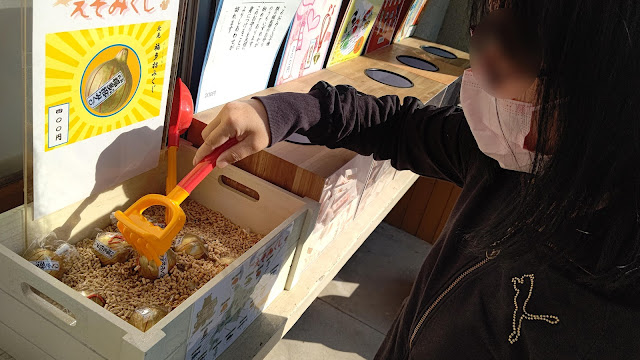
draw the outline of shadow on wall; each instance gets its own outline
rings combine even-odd
[[[155,148],[159,143],[150,144],[145,152],[146,156],[140,156],[140,154],[129,154],[127,150],[129,145],[139,139],[157,138],[162,137],[163,127],[158,127],[155,131],[148,127],[140,127],[126,132],[117,137],[100,155],[97,162],[95,174],[95,184],[90,196],[83,201],[66,221],[63,225],[53,230],[60,239],[69,239],[71,234],[75,230],[79,234],[90,234],[96,228],[101,226],[105,221],[99,220],[87,225],[82,229],[75,229],[81,220],[83,212],[94,203],[98,196],[110,187],[118,186],[122,183],[123,189],[128,200],[125,206],[109,209],[109,213],[119,210],[123,210],[130,204],[137,200],[141,195],[139,187],[134,188],[126,180],[136,175],[140,166],[154,160],[158,154]],[[130,159],[125,170],[119,167],[122,158]],[[149,184],[149,188],[162,188],[157,184]],[[164,183],[164,178],[158,178],[156,181]]]

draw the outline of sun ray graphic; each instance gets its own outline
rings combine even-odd
[[[49,34],[46,36],[45,53],[45,119],[50,119],[49,109],[53,107],[57,110],[62,105],[68,104],[68,141],[63,144],[53,143],[49,145],[49,132],[51,124],[45,120],[45,151],[56,149],[153,118],[160,115],[170,29],[170,21],[154,22]]]

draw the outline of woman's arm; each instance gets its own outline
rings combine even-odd
[[[323,81],[313,87],[309,93],[281,93],[258,98],[264,106],[268,115],[271,140],[271,144],[281,141],[296,132],[306,136],[314,143],[325,145],[331,148],[347,148],[364,155],[373,154],[377,160],[390,159],[394,167],[400,170],[410,170],[422,175],[449,180],[461,186],[464,182],[468,161],[474,152],[479,151],[461,110],[454,107],[439,108],[431,106],[424,106],[417,98],[407,97],[403,102],[396,96],[385,96],[378,98],[360,93],[350,86],[331,86]]]

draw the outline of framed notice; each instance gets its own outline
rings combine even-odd
[[[339,31],[331,52],[327,66],[331,66],[359,56],[363,53],[365,43],[371,31],[374,22],[380,10],[383,0],[351,0],[344,17]]]
[[[335,28],[342,0],[303,0],[298,8],[293,20],[276,80],[276,86],[322,69]]]
[[[84,1],[44,0],[33,2],[33,78],[32,89],[33,107],[34,217],[39,218],[157,166],[161,144],[179,4],[177,0],[120,1],[116,0]]]
[[[301,0],[283,0],[265,1],[243,0],[224,0],[219,3],[212,29],[206,57],[204,63],[196,103],[196,111],[200,112],[256,92],[265,89],[269,80],[275,59]]]
[[[369,53],[384,47],[388,45],[392,42],[396,27],[400,17],[402,8],[406,0],[385,0],[373,26],[369,39],[365,53]]]

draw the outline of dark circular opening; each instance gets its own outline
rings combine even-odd
[[[449,51],[448,51],[444,49],[433,46],[428,46],[424,45],[420,47],[425,51],[431,54],[442,57],[448,59],[457,59],[457,56]]]
[[[406,55],[400,55],[396,57],[398,61],[408,66],[419,69],[427,71],[436,72],[440,69],[434,64],[426,60],[417,57]]]
[[[413,82],[409,79],[399,74],[386,70],[380,69],[370,68],[365,70],[365,74],[370,78],[381,83],[391,86],[401,88],[409,88],[414,86]]]
[[[295,133],[284,140],[287,142],[302,145],[313,145],[308,138],[302,135]]]

